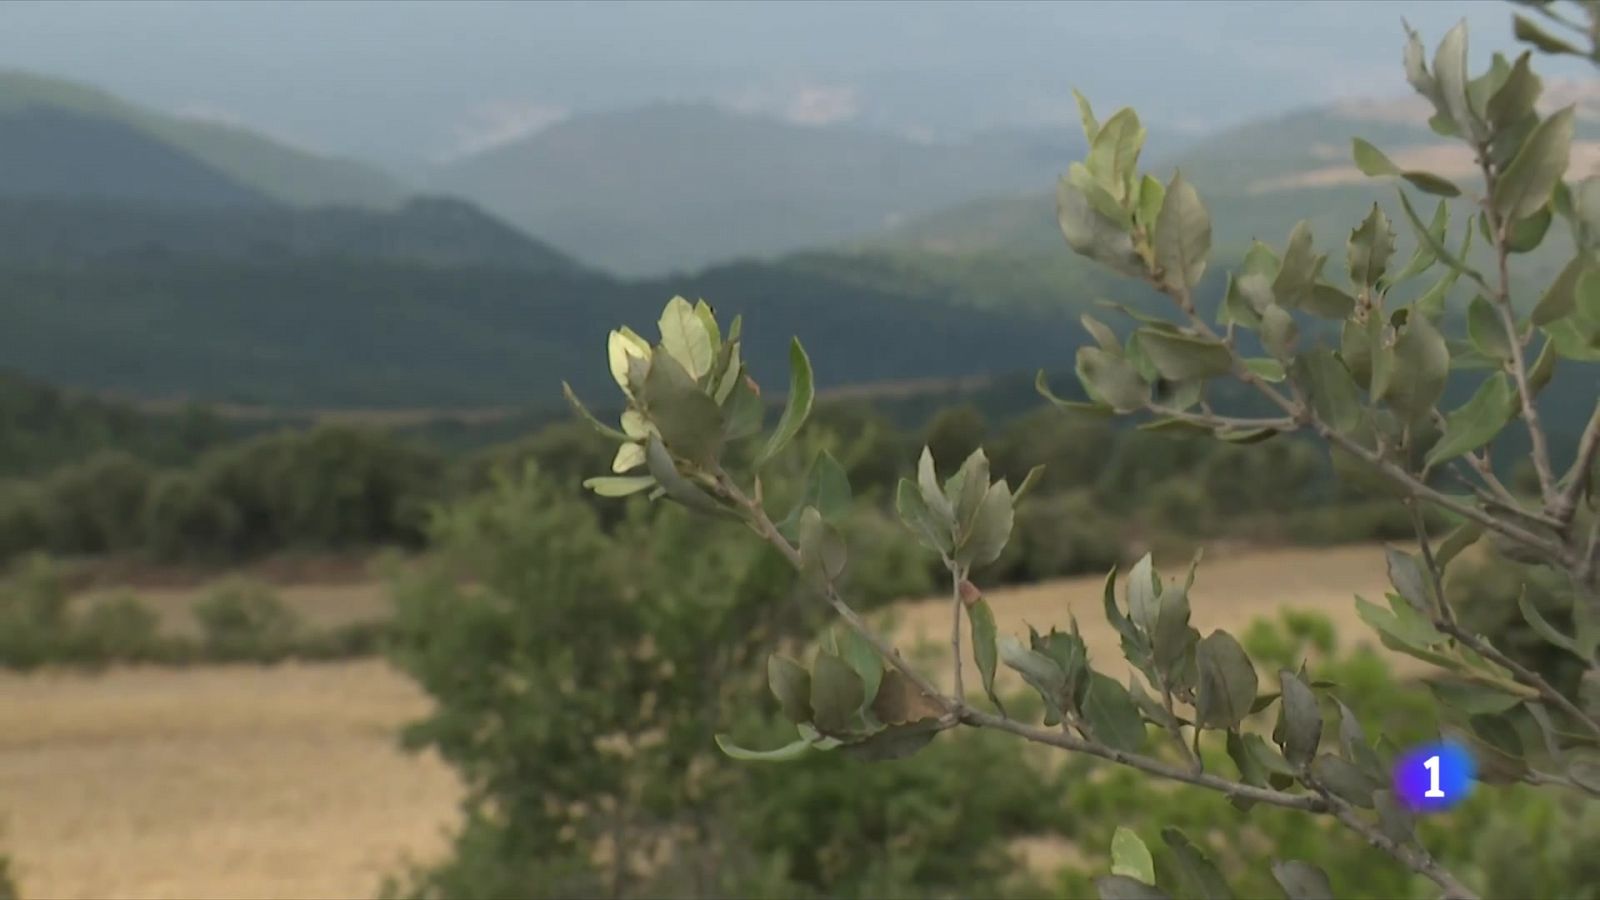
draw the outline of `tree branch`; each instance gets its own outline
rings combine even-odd
[[[1565,477],[1566,485],[1549,510],[1564,526],[1570,524],[1577,511],[1580,499],[1588,486],[1595,461],[1600,452],[1600,403],[1597,403],[1581,437],[1576,459]]]
[[[1395,841],[1376,826],[1361,816],[1350,803],[1330,791],[1307,774],[1305,780],[1327,803],[1329,811],[1340,823],[1366,840],[1369,845],[1387,854],[1416,872],[1425,876],[1443,889],[1448,900],[1476,900],[1478,895],[1437,862],[1426,850]]]
[[[1477,153],[1485,184],[1485,195],[1482,205],[1494,238],[1499,282],[1492,293],[1495,307],[1506,335],[1511,355],[1510,371],[1518,392],[1521,413],[1530,439],[1530,457],[1539,481],[1541,498],[1547,510],[1552,512],[1557,499],[1546,434],[1542,426],[1529,382],[1525,354],[1525,337],[1518,332],[1510,296],[1509,257],[1510,253],[1509,220],[1498,215],[1488,201],[1495,191],[1497,176],[1490,161],[1487,146],[1478,146]]]
[[[952,576],[951,631],[951,641],[953,664],[954,695],[958,704],[964,704],[966,695],[963,680],[963,664],[961,643],[962,583],[965,579],[965,574],[957,564],[950,560],[947,565]]]
[[[1120,750],[1075,736],[1068,732],[1030,725],[971,708],[962,711],[961,721],[972,726],[1008,732],[1030,741],[1097,757],[1167,779],[1206,788],[1234,797],[1286,808],[1323,814],[1329,811],[1329,805],[1319,797],[1303,794],[1296,794],[1244,784],[1214,775],[1188,771],[1149,757]]]

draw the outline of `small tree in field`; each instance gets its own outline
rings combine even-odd
[[[1484,784],[1524,782],[1600,797],[1600,524],[1592,482],[1600,438],[1600,405],[1595,405],[1573,455],[1554,459],[1538,398],[1558,371],[1600,361],[1600,176],[1567,179],[1576,110],[1537,111],[1542,87],[1526,53],[1469,76],[1465,24],[1447,33],[1430,62],[1415,33],[1404,48],[1406,79],[1433,107],[1431,128],[1472,148],[1482,179],[1474,188],[1397,165],[1369,142],[1354,140],[1355,163],[1366,175],[1403,179],[1399,200],[1417,249],[1400,260],[1394,226],[1378,206],[1352,231],[1334,276],[1304,222],[1278,247],[1253,243],[1213,311],[1195,293],[1211,253],[1211,218],[1196,189],[1179,174],[1164,182],[1137,169],[1145,132],[1131,109],[1100,122],[1080,97],[1089,152],[1059,183],[1059,223],[1071,250],[1164,293],[1176,314],[1166,320],[1128,310],[1138,324],[1126,337],[1086,315],[1091,344],[1077,350],[1076,371],[1089,402],[1065,402],[1038,384],[1054,404],[1076,412],[1154,416],[1150,427],[1196,431],[1241,444],[1308,432],[1326,445],[1341,478],[1389,494],[1416,522],[1416,552],[1389,549],[1387,603],[1356,602],[1384,645],[1435,666],[1434,690],[1447,706],[1449,736],[1471,747]],[[825,638],[811,665],[777,654],[768,660],[769,688],[799,734],[777,750],[750,751],[717,737],[729,756],[778,761],[827,750],[878,760],[911,755],[953,727],[986,728],[1227,795],[1241,809],[1262,803],[1331,818],[1457,898],[1475,894],[1421,845],[1388,775],[1399,748],[1367,735],[1334,686],[1282,668],[1263,690],[1256,663],[1227,631],[1202,634],[1189,623],[1193,565],[1182,581],[1164,581],[1145,556],[1117,588],[1115,570],[1105,579],[1104,610],[1136,675],[1126,685],[1092,668],[1077,630],[1003,637],[969,574],[1000,556],[1037,469],[1017,486],[993,480],[981,449],[941,483],[925,449],[916,478],[898,484],[899,517],[948,571],[953,692],[946,693],[861,618],[839,587],[849,551],[838,527],[851,493],[841,467],[819,455],[800,503],[776,522],[763,499],[761,471],[797,434],[812,408],[812,371],[803,348],[792,344],[786,409],[763,439],[763,404],[741,361],[739,319],[724,335],[709,306],[675,298],[662,313],[655,345],[625,327],[610,336],[610,367],[628,402],[618,430],[582,415],[619,443],[612,474],[585,482],[606,497],[643,492],[746,524],[792,564],[848,627]],[[1511,595],[1530,629],[1582,664],[1581,678],[1558,685],[1460,623],[1445,575],[1454,559],[1482,537],[1507,556],[1559,579],[1560,617]],[[1106,898],[1162,897],[1148,850],[1133,833],[1119,830],[1100,892]],[[1537,295],[1513,296],[1516,259],[1565,229],[1571,236],[1571,258]],[[1180,831],[1165,830],[1183,896],[1230,896],[1219,872]],[[1497,439],[1516,429],[1525,435],[1535,482],[1531,494],[1506,486],[1491,463]],[[1015,670],[1043,699],[1043,724],[1008,716],[993,685],[1001,663]],[[1331,896],[1328,876],[1311,864],[1276,860],[1271,873],[1291,898]],[[1519,15],[1516,33],[1546,51],[1596,57]],[[1448,339],[1446,296],[1459,283],[1473,288],[1462,340]],[[968,696],[962,641],[969,640],[991,711]],[[1236,771],[1206,771],[1201,741],[1222,742]],[[1439,409],[1451,378],[1477,382],[1470,401]],[[1430,219],[1418,213],[1407,188],[1442,197]],[[1450,199],[1473,206],[1464,231],[1451,235]],[[1440,541],[1423,524],[1441,515],[1454,525]],[[1559,28],[1572,23],[1549,4],[1531,4]],[[1420,292],[1410,287],[1429,272],[1437,279]],[[1470,252],[1476,232],[1488,252]]]

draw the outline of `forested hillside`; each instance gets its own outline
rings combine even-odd
[[[30,194],[66,172],[78,180],[92,180],[109,196],[126,196],[156,187],[140,183],[149,174],[150,142],[162,146],[168,155],[186,157],[187,166],[203,168],[232,183],[233,190],[296,206],[341,205],[388,208],[399,204],[407,192],[396,180],[376,168],[352,161],[322,157],[235,126],[179,117],[139,107],[92,87],[17,71],[0,71],[0,158],[29,163],[28,167],[11,169],[0,176],[0,192]],[[12,147],[27,147],[27,157],[12,159]],[[88,130],[110,145],[84,140]]]

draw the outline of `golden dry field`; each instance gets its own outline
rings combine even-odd
[[[407,860],[424,860],[444,850],[460,790],[449,770],[437,758],[408,756],[396,748],[396,730],[426,710],[428,700],[410,681],[378,660],[348,663],[214,666],[187,669],[123,668],[101,673],[0,674],[0,848],[10,854],[26,898],[368,897]],[[1287,607],[1319,610],[1334,620],[1348,643],[1367,633],[1353,614],[1353,593],[1380,596],[1386,584],[1382,552],[1375,545],[1336,548],[1239,551],[1207,557],[1192,595],[1196,626],[1242,631],[1249,621]],[[1087,577],[995,592],[989,597],[1003,634],[1066,624],[1069,610],[1077,615],[1092,656],[1104,669],[1121,657],[1101,611],[1101,577]],[[283,587],[280,594],[300,611],[326,621],[362,617],[382,611],[381,584]],[[905,645],[949,640],[948,600],[908,603],[895,612],[897,636]],[[181,617],[194,593],[175,589],[147,593],[174,618]]]

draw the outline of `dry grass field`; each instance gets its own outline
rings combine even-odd
[[[24,895],[34,898],[179,897],[369,897],[406,859],[423,860],[444,850],[460,789],[437,758],[407,756],[396,749],[395,730],[427,709],[427,698],[403,676],[378,661],[311,665],[222,666],[187,669],[126,668],[99,675],[68,673],[0,675],[0,847],[11,854]],[[1366,632],[1354,617],[1351,594],[1381,595],[1385,582],[1382,552],[1372,545],[1314,550],[1263,550],[1214,555],[1203,566],[1192,598],[1196,625],[1241,630],[1252,619],[1288,607],[1320,610],[1336,621],[1348,641]],[[1069,611],[1077,615],[1094,659],[1106,669],[1120,656],[1100,610],[1101,578],[1089,577],[996,592],[989,597],[1003,633],[1066,624]],[[339,618],[381,610],[381,585],[288,588],[283,595],[304,612]],[[948,641],[948,601],[908,603],[897,612],[896,632],[904,643]],[[170,615],[179,616],[193,595],[175,589],[161,596]]]

